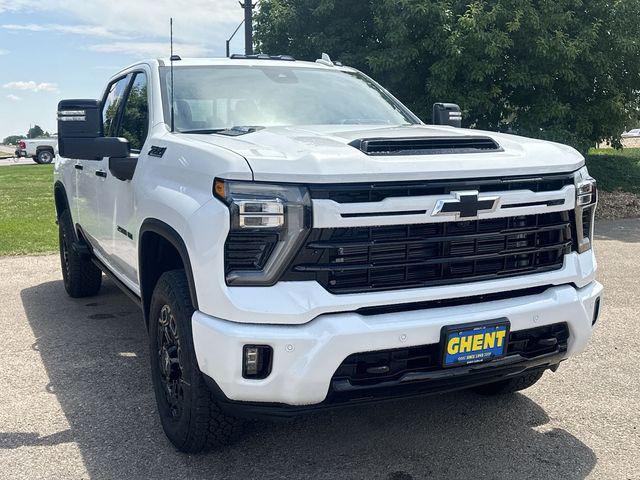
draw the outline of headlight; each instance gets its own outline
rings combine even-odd
[[[227,284],[235,286],[246,285],[274,285],[292,257],[303,243],[310,229],[311,200],[307,188],[299,185],[273,184],[216,179],[214,183],[214,194],[228,205],[231,219],[229,235],[225,244],[225,271]]]
[[[582,253],[587,251],[591,248],[593,235],[595,211],[597,203],[597,189],[596,180],[590,176],[586,167],[584,167],[574,173],[574,182],[576,189],[576,203],[575,212],[578,252]]]

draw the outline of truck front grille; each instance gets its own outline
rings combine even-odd
[[[442,223],[321,229],[314,229],[282,280],[315,280],[332,293],[341,294],[463,283],[561,269],[565,255],[575,249],[573,238],[571,212],[551,212],[533,215]]]

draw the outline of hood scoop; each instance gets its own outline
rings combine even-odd
[[[479,136],[458,136],[454,137],[425,137],[403,138],[383,138],[357,139],[348,144],[371,156],[429,155],[448,154],[480,153],[485,152],[498,152],[503,150],[492,138]]]

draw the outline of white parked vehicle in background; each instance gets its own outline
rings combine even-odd
[[[640,136],[640,129],[633,129],[626,132],[621,135],[622,138],[639,138]]]
[[[580,153],[565,145],[502,134],[460,128],[460,109],[450,103],[434,105],[434,126],[423,123],[387,91],[359,71],[324,60],[314,63],[261,55],[214,59],[177,59],[171,76],[168,59],[140,62],[114,75],[100,100],[66,100],[59,103],[58,124],[61,157],[55,163],[54,185],[64,286],[72,298],[98,294],[104,272],[140,306],[149,331],[151,370],[161,423],[169,439],[182,451],[194,452],[227,442],[238,432],[241,416],[290,416],[323,408],[468,388],[483,394],[509,393],[526,388],[586,347],[598,318],[602,287],[595,279],[596,262],[592,247],[597,190]]]
[[[16,157],[31,157],[37,164],[48,164],[52,162],[58,152],[58,141],[56,136],[31,139],[23,139],[18,142],[18,147],[15,152]]]

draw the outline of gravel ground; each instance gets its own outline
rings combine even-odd
[[[598,191],[598,206],[596,210],[596,217],[600,219],[610,219],[633,218],[640,217],[640,196],[632,193],[619,191],[613,192]]]
[[[206,455],[188,456],[176,452],[165,439],[159,425],[150,384],[146,336],[139,310],[108,281],[99,297],[72,301],[64,294],[56,256],[0,258],[1,323],[5,331],[0,376],[3,407],[0,411],[0,479],[20,479],[291,478],[418,480],[430,478],[596,479],[640,479],[640,364],[637,359],[640,324],[637,313],[640,308],[640,277],[630,274],[640,268],[640,219],[601,223],[596,249],[601,268],[599,277],[607,289],[603,314],[588,350],[522,394],[490,399],[464,392],[327,413],[285,423],[258,423],[238,445]]]

